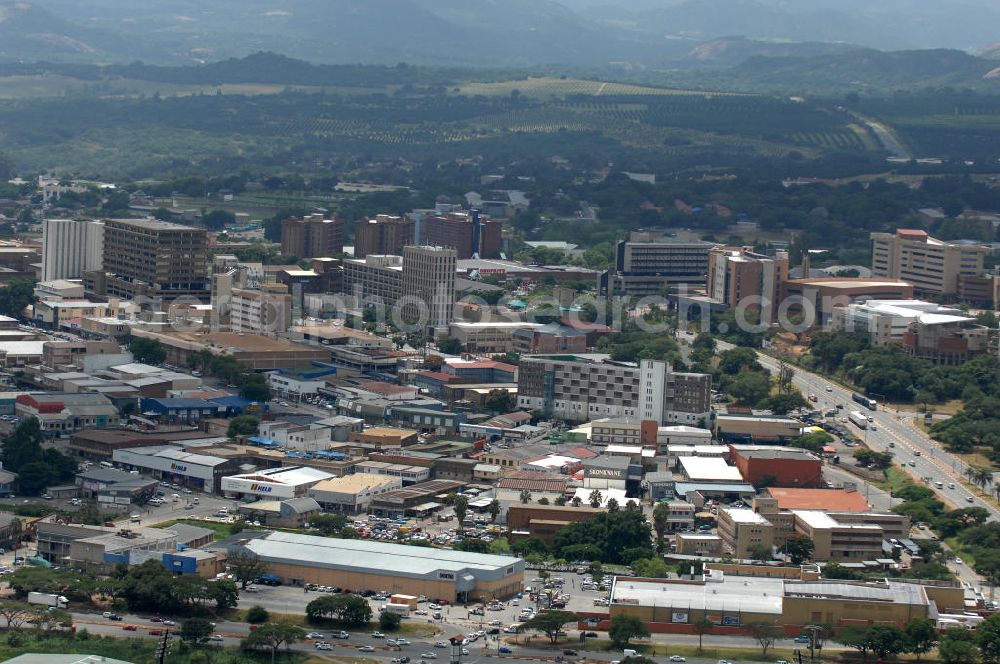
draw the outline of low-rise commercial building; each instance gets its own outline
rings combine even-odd
[[[744,480],[756,486],[816,487],[822,484],[822,460],[808,451],[799,448],[747,445],[730,445],[731,458]]]
[[[902,344],[904,335],[909,329],[911,323],[919,321],[925,315],[940,315],[965,316],[962,310],[943,306],[936,303],[918,300],[867,300],[863,302],[834,307],[829,327],[836,331],[860,332],[868,335],[871,345],[881,347],[894,343]]]
[[[741,508],[722,508],[717,510],[718,533],[723,543],[724,548],[736,557],[745,559],[750,558],[755,549],[763,548],[769,551],[773,547],[774,535],[774,526],[764,517],[751,509]]]
[[[725,442],[741,442],[745,443],[766,442],[780,442],[793,439],[801,436],[802,422],[788,418],[778,417],[762,417],[726,414],[718,414],[715,419],[716,434],[719,440]]]
[[[828,277],[826,278],[808,278],[789,280],[784,285],[784,299],[782,306],[788,315],[796,315],[808,308],[807,314],[813,314],[814,325],[821,326],[829,324],[837,307],[868,300],[908,300],[913,298],[914,290],[912,283],[896,279],[868,279],[860,278]]]
[[[678,533],[675,538],[676,546],[676,553],[679,555],[687,555],[709,557],[720,557],[722,553],[722,539],[719,535],[707,533]]]
[[[32,417],[38,421],[43,432],[48,437],[56,437],[67,436],[78,430],[93,428],[100,429],[117,427],[119,423],[118,410],[105,395],[93,393],[41,393],[39,394],[24,394],[17,397],[16,412],[22,418]]]
[[[241,504],[238,509],[239,514],[252,521],[256,521],[267,527],[300,529],[315,515],[320,513],[321,507],[317,501],[310,497],[300,497],[284,500],[259,501]]]
[[[355,591],[376,590],[442,599],[451,602],[467,602],[507,598],[524,589],[524,561],[518,558],[461,552],[452,550],[415,547],[367,540],[326,538],[280,532],[276,532],[242,542],[241,546],[255,554],[268,564],[269,571],[291,585],[309,583],[339,587]]]
[[[549,543],[553,541],[556,533],[562,528],[570,524],[592,519],[605,510],[592,508],[585,504],[579,507],[513,503],[508,506],[506,521],[509,533],[509,538],[512,543],[529,538],[536,538]]]
[[[303,466],[293,466],[268,469],[222,478],[220,489],[227,496],[240,498],[249,497],[267,497],[279,499],[288,499],[306,496],[310,488],[321,481],[331,479],[334,475],[315,468]]]
[[[372,460],[366,460],[355,465],[355,472],[361,474],[369,474],[378,476],[399,478],[404,486],[425,482],[430,479],[431,468],[418,465],[403,464]]]
[[[364,473],[359,473],[319,482],[309,490],[309,496],[318,502],[324,511],[352,514],[364,513],[368,511],[375,497],[383,493],[402,488],[402,477]]]
[[[151,445],[142,447],[115,449],[112,454],[113,463],[127,469],[132,469],[147,473],[158,479],[179,484],[211,493],[219,490],[223,476],[237,471],[242,460],[237,457],[225,458],[189,452],[177,447],[166,445]]]

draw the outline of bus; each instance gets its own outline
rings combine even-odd
[[[871,399],[861,394],[857,393],[852,393],[852,397],[853,401],[860,404],[873,411],[877,410],[877,402],[873,399]]]
[[[852,411],[848,416],[851,422],[855,424],[859,429],[867,429],[868,423],[868,417],[860,411]]]

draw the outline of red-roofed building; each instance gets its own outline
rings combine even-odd
[[[459,377],[441,372],[435,371],[422,371],[415,375],[413,382],[417,388],[426,390],[431,395],[437,397],[441,396],[442,386],[454,383],[461,383],[462,381]]]
[[[413,399],[417,397],[419,392],[417,386],[405,386],[379,381],[372,381],[359,384],[357,389],[375,394],[386,399],[396,401],[401,401]]]
[[[838,489],[782,488],[774,487],[769,487],[764,490],[764,494],[777,500],[777,507],[781,510],[817,510],[841,512],[864,513],[870,511],[870,506],[864,496],[856,490]]]

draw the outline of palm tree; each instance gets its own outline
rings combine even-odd
[[[488,504],[487,509],[491,516],[492,521],[496,522],[497,518],[501,511],[501,506],[498,500],[494,499]]]
[[[575,507],[580,507],[582,503],[582,499],[578,496],[574,496],[571,501],[572,506]]]
[[[594,489],[589,495],[588,500],[591,506],[595,509],[599,507],[603,501],[603,495],[600,490]]]
[[[987,487],[993,483],[993,473],[990,468],[980,467],[975,468],[975,478],[974,483],[978,485],[981,489],[985,491]]]
[[[527,504],[531,501],[532,497],[531,492],[525,489],[520,492],[519,498],[522,504]]]

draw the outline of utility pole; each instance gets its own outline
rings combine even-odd
[[[170,630],[164,630],[164,633],[157,646],[155,653],[154,652],[158,664],[164,664],[166,654],[168,653],[170,644],[169,640],[170,638]]]

